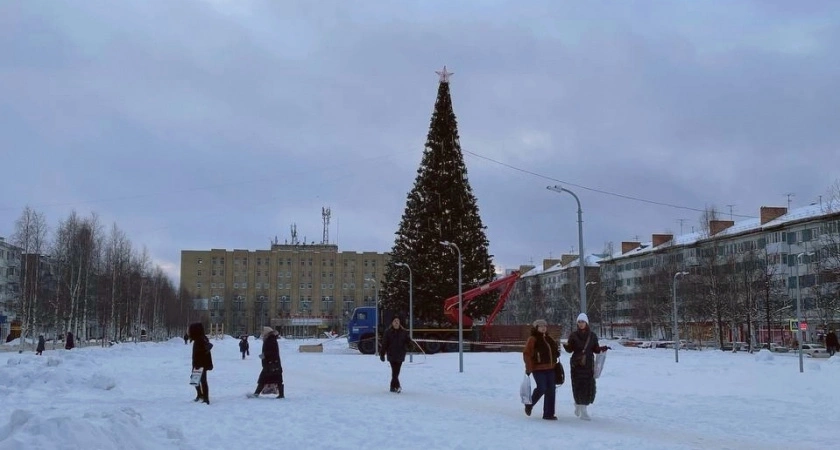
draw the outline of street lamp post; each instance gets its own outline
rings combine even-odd
[[[813,254],[810,253],[803,252],[796,255],[796,273],[797,295],[797,330],[799,369],[800,373],[804,373],[803,348],[802,350],[803,341],[802,343],[803,337],[801,325],[802,321],[800,277],[799,268],[801,256]]]
[[[409,273],[409,333],[410,341],[414,342],[413,341],[413,275],[410,266],[406,263],[398,262],[394,264],[400,267],[404,267],[408,269]],[[409,353],[410,362],[413,362],[413,352]]]
[[[458,255],[458,307],[459,311],[458,318],[458,332],[459,362],[459,372],[463,373],[463,308],[462,281],[462,256],[459,247],[455,244],[448,241],[440,241],[441,245],[452,247],[457,251]]]
[[[378,356],[379,354],[379,315],[378,292],[378,287],[375,279],[370,278],[366,278],[365,280],[373,283],[374,291],[374,302],[375,312],[374,316],[375,322],[375,349],[374,354]]]
[[[578,206],[577,214],[578,216],[578,229],[579,251],[579,280],[580,302],[580,312],[585,313],[587,312],[587,307],[585,283],[585,262],[583,242],[583,227],[581,203],[578,197],[573,192],[558,185],[553,186],[547,186],[547,189],[553,191],[560,193],[565,192],[573,196]]]
[[[679,340],[678,319],[677,298],[676,291],[677,277],[688,275],[690,272],[681,271],[676,273],[673,278],[673,296],[673,335],[675,354],[675,362],[678,363],[679,361],[679,350],[680,344]]]

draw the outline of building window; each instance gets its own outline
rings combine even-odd
[[[201,270],[197,270],[197,276],[202,276],[202,272]]]
[[[200,289],[202,287],[202,283],[201,282],[197,282],[196,285],[196,287]]]

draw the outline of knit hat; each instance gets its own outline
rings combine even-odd
[[[540,326],[547,326],[547,324],[546,320],[540,319],[536,320],[535,320],[532,325],[535,329],[536,328]]]
[[[262,329],[261,337],[264,339],[265,338],[271,333],[275,331],[273,328],[266,326]]]
[[[577,318],[578,323],[579,322],[582,321],[587,323],[588,325],[589,323],[588,316],[584,313],[580,313]]]

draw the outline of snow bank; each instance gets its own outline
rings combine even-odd
[[[0,448],[24,448],[29,450],[80,449],[115,449],[136,450],[178,448],[178,443],[184,435],[176,430],[171,430],[167,433],[161,433],[167,439],[160,439],[141,427],[142,418],[140,414],[130,408],[122,408],[116,410],[84,414],[81,418],[67,415],[51,415],[19,409],[13,411],[8,422],[0,427]]]

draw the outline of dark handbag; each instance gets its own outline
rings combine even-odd
[[[561,385],[564,383],[565,379],[565,372],[563,367],[561,363],[557,362],[554,369],[555,373],[555,385]]]
[[[577,360],[577,364],[582,367],[586,367],[586,351],[589,345],[589,344],[591,337],[591,333],[590,333],[587,338],[582,351],[581,354]]]

